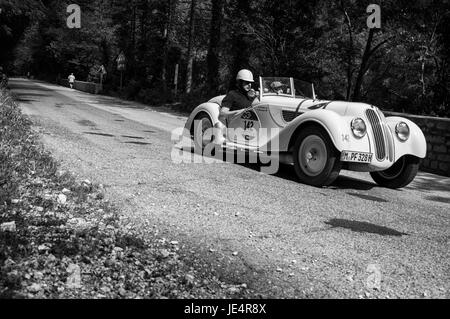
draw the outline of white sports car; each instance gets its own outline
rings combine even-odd
[[[384,187],[395,188],[403,187],[410,183],[416,175],[420,159],[426,156],[426,141],[421,129],[410,120],[400,117],[385,117],[377,107],[364,103],[320,100],[316,98],[313,84],[287,77],[260,77],[257,95],[251,107],[241,111],[238,115],[227,120],[227,127],[240,134],[225,134],[225,142],[219,142],[222,148],[277,155],[281,162],[293,164],[300,182],[316,186],[328,185],[336,179],[341,169],[369,172],[376,183]],[[189,116],[185,126],[193,139],[203,147],[217,139],[214,135],[205,133],[217,123],[223,95],[214,98],[196,107]],[[258,134],[262,130],[266,134]]]

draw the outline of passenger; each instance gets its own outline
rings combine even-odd
[[[270,86],[272,91],[273,92],[279,94],[285,93],[283,91],[283,85],[282,83],[278,81],[273,81],[275,82],[272,82]]]

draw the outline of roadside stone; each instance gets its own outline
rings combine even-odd
[[[39,252],[46,251],[50,250],[50,247],[45,244],[40,245],[38,246],[38,250]]]
[[[42,285],[41,285],[37,283],[33,283],[32,285],[28,287],[28,289],[30,292],[37,293],[42,290]]]
[[[42,280],[44,276],[45,275],[41,272],[37,271],[33,273],[33,277],[38,280]]]
[[[173,245],[177,245],[180,243],[177,241],[171,241],[170,244]]]
[[[16,226],[15,221],[13,221],[9,222],[3,223],[0,225],[0,229],[1,231],[16,232]]]
[[[127,294],[127,292],[124,288],[120,288],[118,292],[120,296],[125,297]]]
[[[12,199],[11,202],[13,204],[18,204],[19,203],[19,199]]]
[[[170,252],[169,251],[165,249],[161,249],[160,252],[160,256],[163,258],[168,258],[170,254]]]
[[[235,250],[232,254],[233,256],[237,256],[238,254],[237,250],[236,252]]]
[[[238,217],[242,214],[240,212],[236,212],[235,215],[237,217]]]
[[[76,264],[70,264],[67,269],[67,271],[69,274],[66,283],[67,288],[81,288],[81,271],[80,267]]]
[[[187,282],[190,285],[194,285],[195,281],[195,277],[194,276],[190,274],[186,274],[185,277],[186,284]]]
[[[62,194],[59,194],[57,198],[57,203],[62,205],[66,204],[67,199],[66,195]]]
[[[114,247],[112,254],[112,259],[122,259],[123,257],[123,249],[120,247]]]
[[[283,270],[283,269],[279,267],[275,270],[278,272],[282,272]]]
[[[241,290],[237,287],[234,286],[230,287],[228,289],[229,292],[234,294],[235,293],[241,292],[239,291]]]
[[[100,289],[103,293],[107,293],[106,294],[111,292],[111,289],[110,288],[106,286],[102,286]]]
[[[79,230],[83,230],[91,227],[91,224],[86,221],[85,219],[81,218],[72,218],[67,221],[68,226],[70,226]]]
[[[7,268],[9,268],[15,265],[16,264],[12,259],[8,258],[4,263],[4,267]]]
[[[92,190],[92,183],[88,180],[87,179],[81,182],[81,187],[82,187],[84,191],[89,192]]]

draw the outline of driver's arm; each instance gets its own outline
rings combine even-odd
[[[229,107],[223,106],[220,110],[219,116],[219,120],[223,123],[225,124],[226,123],[226,119],[242,111],[243,110],[240,110],[230,111]]]

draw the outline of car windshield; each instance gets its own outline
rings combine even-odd
[[[314,90],[313,85],[312,83],[296,79],[294,79],[295,95],[295,97],[305,98],[309,98],[314,99]]]
[[[263,77],[261,80],[262,93],[265,95],[278,95],[293,96],[292,94],[291,79],[288,77]]]
[[[260,84],[262,89],[262,93],[264,96],[269,95],[279,95],[292,97],[305,98],[314,98],[314,89],[312,83],[287,77],[262,77]]]

